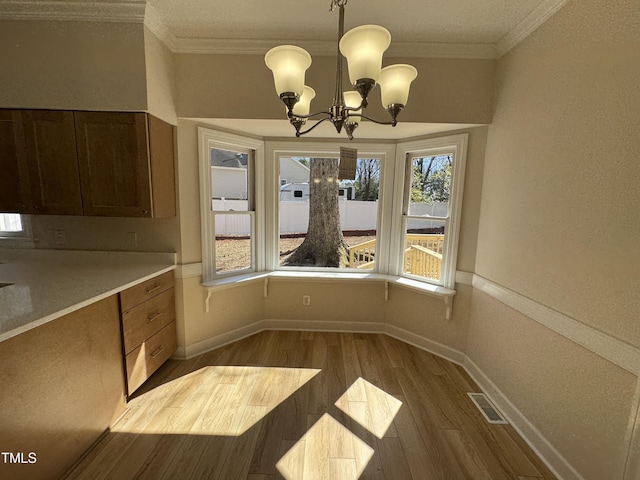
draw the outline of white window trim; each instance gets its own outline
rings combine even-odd
[[[468,133],[460,134],[415,141],[398,143],[396,151],[396,161],[395,172],[403,172],[395,176],[393,210],[395,214],[392,228],[393,232],[400,232],[391,240],[392,262],[390,269],[390,274],[436,284],[452,290],[455,285],[455,274],[456,270],[465,175],[468,137]],[[451,195],[449,201],[448,228],[445,234],[444,255],[441,281],[435,281],[404,274],[403,269],[405,227],[405,221],[403,213],[405,191],[405,168],[407,155],[416,156],[429,156],[451,154],[451,152],[454,156],[452,175]]]
[[[317,273],[335,272],[337,274],[344,274],[355,271],[353,269],[318,267],[280,267],[279,262],[278,242],[279,231],[279,156],[298,156],[302,154],[311,157],[339,157],[339,140],[331,143],[321,142],[303,142],[297,141],[266,141],[267,170],[266,177],[266,209],[270,214],[266,221],[266,236],[267,270],[292,272],[299,271]],[[387,273],[389,260],[389,248],[379,248],[379,246],[389,246],[391,231],[393,189],[391,184],[394,174],[394,161],[396,148],[394,144],[357,143],[353,141],[350,146],[357,149],[359,158],[381,158],[380,187],[378,199],[379,207],[378,211],[376,244],[377,242],[376,263],[373,272]]]
[[[250,271],[261,271],[265,269],[264,240],[264,187],[264,142],[256,139],[198,126],[200,179],[201,238],[202,242],[202,269],[203,283],[211,282],[222,277],[245,274]],[[211,148],[234,151],[254,150],[254,212],[245,212],[252,217],[252,236],[251,241],[252,269],[216,274],[215,251],[215,213],[212,209],[211,175],[210,152]]]
[[[21,231],[8,231],[0,230],[0,243],[2,246],[13,247],[24,247],[28,248],[34,246],[33,236],[30,216],[28,215],[20,214],[22,229]]]
[[[203,272],[203,285],[212,288],[226,288],[249,281],[278,276],[308,278],[361,278],[352,269],[280,267],[278,251],[279,225],[279,157],[303,154],[311,156],[339,156],[339,142],[288,141],[284,140],[265,141],[198,126],[200,169]],[[389,283],[448,298],[455,294],[455,278],[467,151],[468,133],[397,143],[366,143],[354,142],[349,145],[358,149],[358,156],[381,158],[381,166],[377,235],[378,249],[375,270],[369,272],[377,281],[386,278]],[[402,273],[404,232],[403,208],[405,184],[405,165],[407,154],[428,156],[453,153],[454,157],[448,227],[445,242],[446,255],[444,259],[441,280],[437,281],[406,275]],[[213,213],[211,209],[210,148],[233,150],[253,150],[255,154],[254,164],[255,192],[255,229],[252,238],[255,246],[252,252],[255,264],[254,271],[244,270],[215,275],[215,241]]]

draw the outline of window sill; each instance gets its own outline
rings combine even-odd
[[[212,292],[244,285],[259,281],[264,281],[264,297],[268,297],[268,285],[270,280],[301,280],[317,282],[368,282],[385,283],[385,301],[388,300],[388,286],[392,285],[411,290],[427,295],[440,298],[444,301],[446,308],[446,319],[451,320],[453,297],[456,293],[455,290],[403,277],[375,273],[343,272],[327,272],[274,271],[270,272],[259,272],[223,278],[201,284],[209,291],[206,300],[206,311],[209,312],[209,302]]]

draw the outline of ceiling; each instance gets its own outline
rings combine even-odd
[[[306,49],[313,55],[334,55],[336,51],[338,12],[329,12],[330,0],[243,0],[239,1],[201,0],[0,0],[0,19],[55,20],[123,22],[142,22],[175,53],[196,53],[263,54],[271,47],[284,43],[293,43]],[[563,6],[569,0],[348,0],[345,10],[345,30],[364,24],[378,24],[387,28],[393,37],[387,55],[392,56],[475,58],[498,58],[515,46]]]
[[[567,0],[405,0],[401,2],[384,0],[349,0],[345,8],[345,30],[364,24],[377,24],[386,27],[393,36],[389,54],[413,56],[445,56],[495,58],[504,53],[559,9]],[[311,54],[335,54],[339,12],[329,12],[330,0],[245,0],[241,1],[183,0],[148,0],[145,22],[162,35],[174,51],[196,51],[200,49],[233,49],[228,53],[263,52],[272,46],[284,43],[293,43],[308,49]]]

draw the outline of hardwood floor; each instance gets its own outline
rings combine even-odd
[[[163,479],[330,480],[381,479],[394,480],[504,480],[556,479],[510,425],[488,425],[465,393],[480,390],[461,367],[385,335],[365,334],[270,331],[261,333],[187,361],[168,361],[136,394],[123,417],[64,478],[71,479]]]

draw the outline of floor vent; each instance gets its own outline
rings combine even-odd
[[[473,393],[469,392],[467,394],[486,419],[488,423],[497,424],[508,424],[508,422],[490,401],[485,394],[481,393]]]

